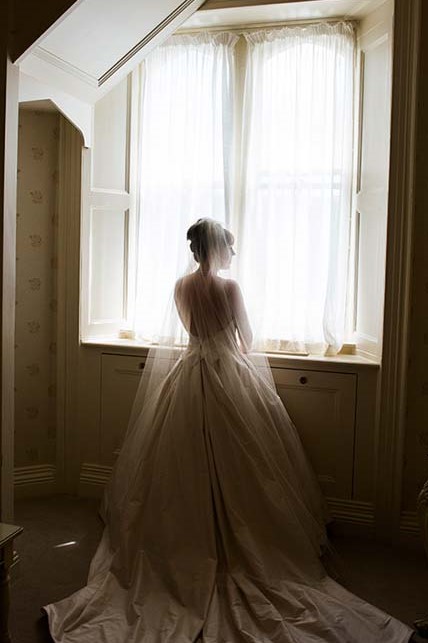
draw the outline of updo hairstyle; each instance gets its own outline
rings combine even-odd
[[[219,259],[223,251],[228,247],[232,246],[234,242],[234,237],[231,232],[224,228],[215,220],[207,218],[200,218],[187,230],[187,238],[190,242],[190,249],[194,256],[196,262],[200,263],[211,262],[215,259]]]

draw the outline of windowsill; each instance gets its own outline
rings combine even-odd
[[[288,367],[289,368],[319,368],[331,370],[331,367],[364,367],[379,368],[380,362],[374,358],[370,358],[364,355],[354,354],[341,354],[329,356],[322,355],[308,354],[274,353],[266,353],[271,367],[282,368]],[[140,356],[145,357],[152,346],[142,344],[136,340],[113,338],[100,338],[81,339],[81,346],[108,349],[119,354],[135,352]]]

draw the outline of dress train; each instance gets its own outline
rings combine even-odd
[[[56,643],[193,643],[200,635],[202,643],[406,643],[413,632],[407,626],[347,591],[327,575],[319,557],[326,542],[324,525],[326,516],[325,504],[294,427],[278,395],[239,349],[230,328],[217,332],[215,340],[193,338],[156,393],[147,401],[123,446],[105,495],[104,517],[107,526],[92,562],[87,586],[63,600],[46,606],[51,633]]]

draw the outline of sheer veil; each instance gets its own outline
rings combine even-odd
[[[132,482],[132,472],[138,469],[138,462],[134,458],[139,451],[138,445],[144,437],[141,432],[149,430],[149,417],[158,407],[166,388],[173,386],[175,370],[184,353],[193,355],[195,359],[218,360],[224,350],[237,356],[236,363],[243,359],[265,380],[274,392],[275,386],[266,354],[252,351],[253,333],[239,284],[234,280],[219,275],[224,271],[229,271],[234,252],[234,236],[217,221],[207,218],[199,220],[189,228],[187,235],[189,246],[186,271],[176,280],[174,291],[170,293],[162,326],[154,344],[150,346],[137,392],[132,408],[124,441],[105,496],[104,513],[109,514],[109,505],[119,507],[124,499]],[[246,370],[242,369],[242,386],[245,386]]]
[[[217,222],[202,220],[189,229],[190,248],[200,266],[177,280],[173,296],[177,312],[171,310],[158,347],[151,352],[124,442],[105,494],[105,533],[91,562],[87,586],[46,609],[57,642],[129,641],[189,642],[239,641],[356,641],[404,643],[409,637],[408,628],[350,594],[326,575],[324,567],[327,542],[324,502],[315,477],[305,457],[299,437],[275,391],[247,356],[252,335],[237,282],[217,276],[218,270],[227,268],[231,260],[233,236]],[[178,317],[188,336],[185,344],[175,332]]]
[[[273,381],[266,353],[252,351],[252,343],[256,333],[246,313],[245,305],[238,282],[217,274],[230,270],[233,253],[234,236],[218,222],[212,219],[205,218],[200,220],[188,230],[189,251],[186,270],[178,276],[174,291],[170,293],[165,317],[156,342],[149,350],[129,421],[128,431],[132,430],[145,404],[154,394],[189,345],[199,340],[203,343],[208,341],[212,349],[219,343],[224,343],[217,334],[222,330],[232,341],[236,338],[239,348],[256,367],[264,378],[274,387]],[[202,274],[201,261],[207,274]]]
[[[211,441],[226,438],[225,445],[217,444],[219,451],[229,449],[229,473],[242,460],[248,461],[243,455],[251,444],[258,464],[252,463],[249,478],[243,471],[241,484],[262,488],[264,484],[273,484],[274,498],[288,506],[279,513],[289,522],[291,514],[302,531],[294,533],[295,550],[288,563],[291,572],[300,575],[299,565],[317,568],[321,549],[327,546],[325,527],[328,512],[314,473],[308,464],[296,429],[278,397],[266,355],[251,352],[253,335],[240,288],[235,280],[219,276],[219,271],[228,270],[233,256],[234,236],[219,223],[211,219],[201,219],[189,228],[187,235],[193,260],[185,274],[177,279],[157,346],[150,348],[124,440],[105,493],[102,514],[106,524],[105,537],[112,556],[119,551],[117,572],[125,584],[132,581],[133,556],[145,523],[141,519],[141,507],[162,501],[170,534],[177,527],[171,521],[179,505],[169,502],[175,491],[184,482],[196,472],[205,480],[210,464],[204,472],[204,457],[215,462]],[[208,511],[209,498],[200,505],[202,512]],[[309,549],[302,548],[299,533]],[[189,453],[197,453],[197,458],[189,460]],[[227,486],[229,474],[223,472]],[[291,497],[297,506],[288,505]],[[194,450],[195,445],[203,446],[202,450]],[[95,559],[94,574],[99,569]],[[195,517],[190,511],[189,521]]]

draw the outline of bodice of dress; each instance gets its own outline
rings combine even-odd
[[[234,321],[232,320],[226,327],[205,338],[201,338],[191,334],[190,333],[188,346],[183,356],[185,358],[196,357],[199,359],[203,359],[209,362],[214,362],[223,357],[227,357],[240,352],[237,342]]]

